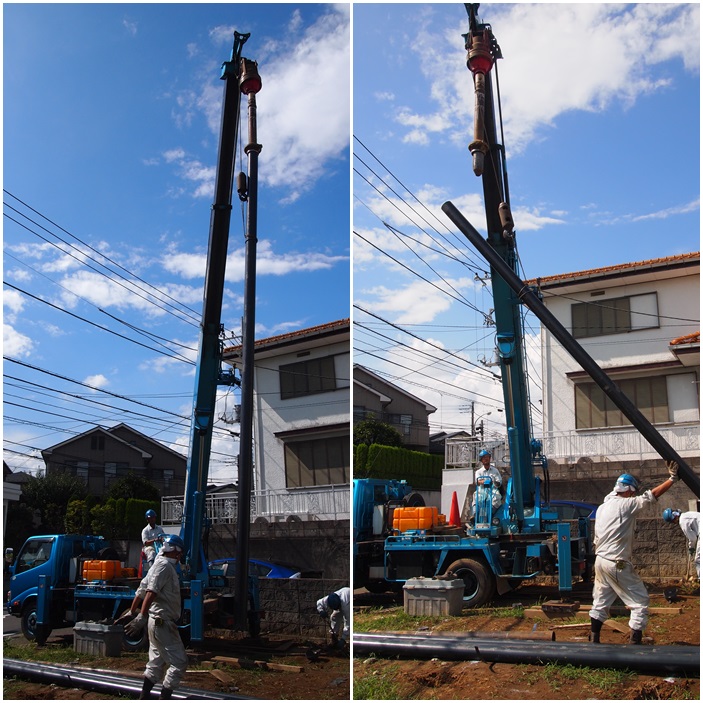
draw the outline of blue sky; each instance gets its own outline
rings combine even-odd
[[[257,62],[264,86],[257,97],[259,177],[256,337],[261,338],[349,317],[350,278],[349,204],[350,200],[350,7],[313,4],[4,4],[3,13],[4,355],[14,360],[4,362],[4,458],[13,470],[36,471],[44,466],[37,452],[97,425],[110,426],[123,421],[186,455],[194,384],[194,372],[221,113],[221,64],[230,58],[234,31],[251,34],[242,55]],[[222,323],[231,334],[240,334],[243,296],[244,216],[235,192]],[[220,421],[213,447],[212,482],[223,483],[235,479],[231,457],[238,452],[237,443]],[[230,418],[238,398],[230,393],[220,404],[220,411]],[[242,101],[242,145],[247,142],[246,100]]]
[[[497,62],[510,192],[523,278],[530,278],[699,251],[700,13],[699,4],[480,4],[480,20],[490,23],[504,58]],[[438,208],[450,199],[473,225],[485,232],[481,181],[473,175],[467,144],[473,139],[473,86],[461,34],[468,32],[468,19],[463,3],[442,4],[358,4],[354,6],[353,126],[354,138],[354,361],[374,370],[439,408],[430,418],[431,430],[468,428],[472,400],[476,419],[484,414],[487,430],[503,433],[501,386],[482,363],[493,359],[494,329],[484,323],[492,305],[487,267]],[[528,317],[526,335],[531,379],[539,393],[539,324]],[[437,348],[456,354],[440,364]],[[414,225],[402,198],[415,206]],[[437,252],[448,248],[457,261]]]

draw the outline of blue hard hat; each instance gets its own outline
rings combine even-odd
[[[177,535],[167,535],[163,540],[163,545],[161,549],[162,552],[166,553],[177,550],[181,551],[181,552],[185,551],[185,544],[181,537]]]
[[[680,511],[673,509],[668,508],[663,511],[662,517],[665,522],[670,523],[680,516]]]
[[[617,478],[616,484],[621,484],[635,491],[639,490],[639,481],[635,477],[630,474],[622,474]]]
[[[156,512],[152,509],[150,509],[146,511],[145,518],[149,518],[152,517],[156,518],[157,516]]]
[[[333,610],[340,610],[342,605],[340,596],[334,592],[328,595],[327,600],[327,605]]]
[[[478,457],[480,459],[484,456],[492,456],[490,452],[485,449],[483,449],[479,452]]]

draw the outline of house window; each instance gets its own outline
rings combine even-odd
[[[584,338],[629,332],[631,331],[658,327],[658,310],[656,293],[601,300],[594,302],[575,303],[571,306],[572,322],[572,333],[575,338]]]
[[[116,480],[117,476],[117,462],[106,462],[104,468],[104,485],[107,490]]]
[[[613,427],[631,425],[631,423],[605,394],[603,390],[594,383],[579,383],[575,387],[576,429],[582,429],[604,427]],[[617,383],[619,388],[652,424],[669,422],[669,412],[667,388],[667,380],[664,376],[622,380]]]
[[[164,469],[163,473],[163,477],[164,491],[169,489],[174,478],[174,470]]]
[[[91,436],[91,450],[96,451],[103,451],[105,447],[105,439],[104,435],[100,434],[95,434]]]
[[[409,414],[386,414],[385,419],[386,422],[400,428],[401,434],[409,437],[413,420],[413,416]]]
[[[331,391],[335,390],[337,386],[336,382],[334,356],[316,358],[290,364],[279,366],[280,377],[281,395],[282,400]]]
[[[87,484],[89,476],[89,462],[82,461],[78,461],[76,464],[76,477],[83,479]]]
[[[285,453],[286,487],[291,488],[338,484],[347,484],[349,480],[350,455],[349,450],[349,435],[328,438],[285,442]]]

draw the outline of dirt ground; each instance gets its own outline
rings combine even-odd
[[[359,656],[353,661],[354,698],[501,700],[629,700],[666,699],[671,700],[700,699],[700,680],[680,677],[648,675],[634,672],[560,665],[531,665],[473,662],[393,660]],[[402,631],[445,634],[472,631],[510,632],[553,631],[558,642],[588,642],[589,627],[561,627],[589,621],[587,610],[569,619],[551,619],[534,616],[516,617],[511,605],[520,602],[525,608],[540,607],[541,603],[554,599],[554,590],[530,587],[512,592],[500,602],[476,612],[464,610],[461,617],[432,618],[428,621],[393,628]],[[700,645],[700,597],[684,594],[692,588],[681,586],[677,600],[672,603],[665,600],[663,586],[650,585],[651,607],[666,607],[668,612],[652,614],[645,635],[646,645]],[[394,612],[400,613],[399,622],[403,622],[402,597],[355,595],[355,622],[366,631],[374,631],[374,619],[384,622],[383,618]],[[610,644],[626,644],[628,635],[606,627],[602,631],[602,642]],[[584,604],[591,603],[590,588],[573,593],[574,599]],[[615,622],[626,628],[627,616],[613,618]]]
[[[191,653],[188,672],[182,682],[184,687],[267,700],[350,700],[350,662],[348,654],[322,651],[313,662],[305,653],[320,650],[320,644],[280,640],[267,640],[268,647],[253,649],[243,642],[238,646],[230,642],[207,641],[206,654]],[[3,678],[3,700],[90,700],[113,699],[117,697],[99,693],[47,684]],[[119,657],[102,658],[78,656],[72,661],[62,659],[69,665],[115,671],[127,675],[133,675],[140,683],[147,658],[146,653],[123,654]],[[245,669],[235,665],[208,662],[204,657],[215,654],[228,657],[261,660],[277,665],[299,667],[303,670],[264,670],[259,667]],[[47,656],[45,660],[57,664],[57,648],[71,651],[73,644],[70,636],[51,637],[46,646],[48,650],[54,650],[53,656]],[[6,648],[4,656],[15,657]],[[21,638],[18,643],[27,644]]]

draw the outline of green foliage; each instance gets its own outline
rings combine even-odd
[[[426,453],[413,451],[398,447],[391,447],[373,444],[367,447],[365,460],[362,464],[363,455],[357,450],[355,454],[354,471],[355,478],[372,478],[405,480],[414,490],[438,490],[441,486],[444,458],[440,455],[431,455]]]
[[[73,500],[83,500],[87,495],[87,488],[84,482],[79,478],[63,472],[57,472],[43,476],[31,477],[23,487],[23,500],[32,509],[38,512],[41,521],[40,532],[53,533],[61,533],[64,529],[64,520],[69,502]]]
[[[397,667],[393,666],[390,666],[379,669],[371,668],[361,671],[355,673],[353,690],[354,700],[401,700],[405,697],[401,694],[399,685],[395,680],[397,673]]]
[[[142,530],[146,524],[145,514],[148,509],[154,509],[157,513],[157,524],[160,524],[160,501],[140,500],[133,497],[126,501],[125,517],[126,537],[130,539],[136,539],[140,538]]]
[[[367,419],[354,423],[353,441],[354,445],[364,444],[368,445],[377,444],[394,447],[400,447],[402,444],[402,435],[392,425],[373,419]]]
[[[13,548],[16,555],[26,539],[36,533],[34,526],[34,510],[23,502],[10,502],[7,511],[7,517],[4,538],[4,546]]]
[[[355,445],[354,450],[353,475],[357,477],[361,477],[365,475],[364,473],[367,462],[369,445],[363,444]]]
[[[115,507],[116,501],[113,499],[108,499],[105,504],[96,506],[90,511],[91,523],[91,534],[100,535],[108,539],[113,539],[121,537],[121,525],[117,524]]]
[[[91,508],[89,500],[71,500],[68,504],[64,521],[64,528],[66,533],[73,534],[91,534],[91,516],[90,514]]]
[[[116,500],[122,498],[126,500],[137,498],[144,500],[157,502],[161,499],[159,491],[153,483],[142,477],[130,472],[127,476],[114,482],[110,487],[107,496]]]

